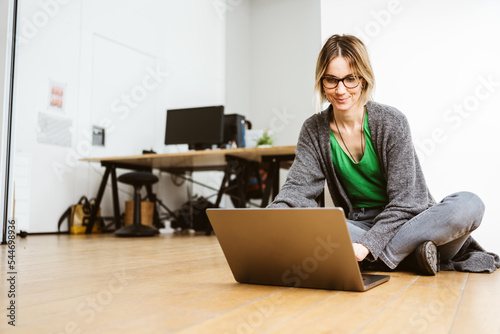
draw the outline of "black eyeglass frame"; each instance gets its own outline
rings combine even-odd
[[[330,89],[334,89],[338,87],[339,83],[342,82],[345,88],[349,89],[353,89],[357,87],[358,87],[361,82],[362,77],[361,76],[353,75],[349,75],[345,77],[340,79],[333,76],[324,76],[321,78],[321,82],[324,88]],[[355,87],[350,87],[345,84],[344,80],[352,77],[356,78],[358,81],[358,82]],[[329,87],[324,84],[324,80],[327,78],[332,78],[337,80],[337,84],[333,87]]]

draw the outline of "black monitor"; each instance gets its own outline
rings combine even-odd
[[[223,142],[224,118],[224,106],[211,106],[209,107],[203,107],[167,110],[165,145],[178,144],[188,144],[190,149],[200,150],[210,148],[214,145],[219,146]]]

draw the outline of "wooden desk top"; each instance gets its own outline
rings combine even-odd
[[[80,159],[81,161],[122,164],[126,165],[143,166],[161,169],[178,168],[216,167],[224,166],[226,163],[225,156],[229,155],[260,162],[262,161],[262,157],[267,156],[295,155],[295,146],[275,146],[277,147],[255,148],[244,148],[192,151],[177,153],[151,154],[136,155],[132,156],[111,157],[91,158]]]

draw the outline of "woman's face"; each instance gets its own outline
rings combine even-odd
[[[361,82],[354,88],[347,88],[343,82],[339,82],[336,88],[328,88],[323,86],[324,91],[327,98],[335,110],[344,111],[348,111],[354,108],[358,107],[358,103],[361,95],[363,79],[357,79]],[[342,79],[354,75],[346,59],[341,56],[339,56],[332,59],[328,65],[324,77],[333,77],[338,79]]]

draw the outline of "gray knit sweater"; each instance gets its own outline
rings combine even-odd
[[[368,102],[366,106],[369,126],[373,144],[380,162],[381,169],[387,181],[387,193],[389,201],[383,212],[375,218],[374,225],[359,242],[368,248],[373,259],[377,259],[383,250],[402,225],[415,216],[432,206],[435,202],[428,189],[412,142],[409,124],[405,116],[395,108],[374,102]],[[347,218],[352,218],[353,207],[339,178],[334,169],[330,149],[330,123],[332,112],[331,104],[326,110],[312,116],[306,120],[302,127],[296,149],[296,156],[294,162],[289,171],[287,179],[280,192],[273,202],[268,207],[313,207],[318,206],[316,200],[323,190],[326,179],[330,193],[335,205],[343,208]],[[480,271],[493,271],[494,267],[486,269],[476,268]]]

